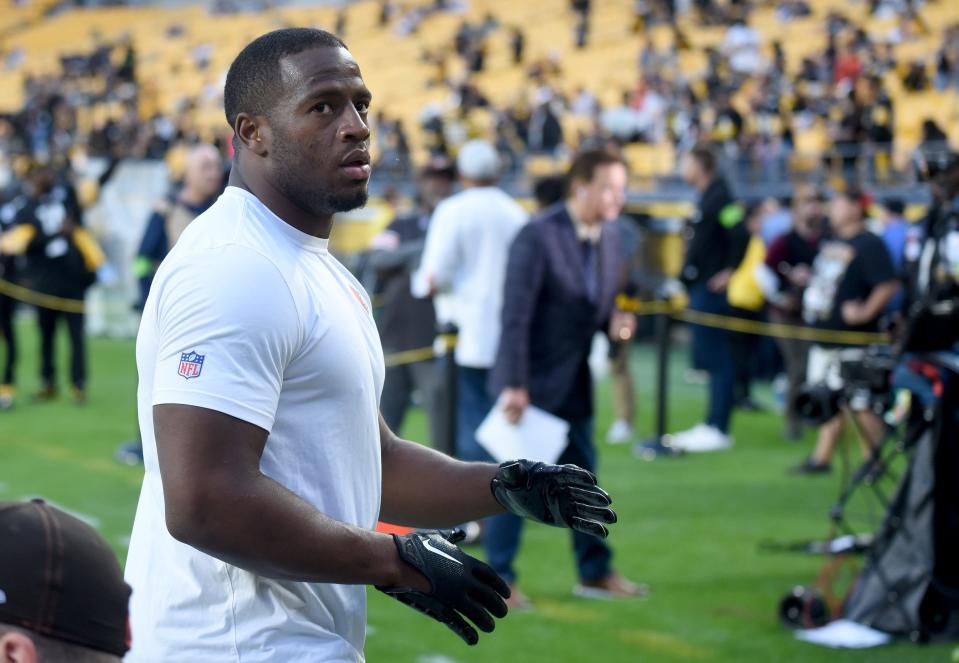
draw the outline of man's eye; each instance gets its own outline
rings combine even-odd
[[[358,113],[365,114],[369,111],[369,102],[359,102],[354,105]]]
[[[318,113],[323,114],[328,114],[332,112],[332,106],[327,103],[319,103],[314,106],[311,110]]]

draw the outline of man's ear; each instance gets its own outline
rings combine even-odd
[[[32,640],[24,634],[17,632],[11,632],[0,636],[0,663],[37,663],[37,655],[36,648]]]
[[[263,116],[241,113],[237,115],[234,127],[235,135],[244,148],[249,150],[258,156],[266,156],[269,151],[272,136],[267,119]]]

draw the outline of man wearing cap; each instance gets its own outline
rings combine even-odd
[[[495,186],[500,170],[499,156],[493,147],[485,141],[473,140],[462,146],[457,158],[457,167],[463,190],[438,205],[431,220],[420,268],[414,276],[413,284],[414,294],[435,296],[439,323],[451,322],[457,326],[459,332],[455,358],[458,367],[456,456],[462,460],[489,461],[490,457],[475,440],[475,432],[494,405],[485,388],[489,371],[495,359],[500,333],[500,316],[507,260],[512,240],[526,221],[528,215],[512,198]]]
[[[0,659],[0,663],[118,663],[129,648],[128,605],[131,589],[124,581],[120,567],[110,547],[92,527],[41,500],[26,502],[0,502]]]

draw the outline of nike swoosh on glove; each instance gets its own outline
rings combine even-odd
[[[503,599],[510,596],[509,587],[489,566],[462,551],[455,544],[466,535],[459,529],[447,535],[439,531],[421,531],[401,536],[393,535],[400,558],[423,574],[431,582],[431,590],[427,593],[408,587],[375,587],[390,596],[446,625],[469,645],[478,643],[478,632],[465,620],[464,616],[484,632],[492,632],[495,627],[493,616],[501,618],[506,616],[508,609]]]
[[[603,538],[608,537],[608,530],[605,525],[617,522],[616,513],[608,507],[612,501],[608,494],[597,485],[595,475],[575,465],[555,465],[525,460],[504,462],[491,482],[491,490],[496,500],[509,511],[517,515],[557,527],[565,527]]]

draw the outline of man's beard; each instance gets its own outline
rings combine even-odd
[[[345,192],[338,192],[318,189],[295,180],[289,180],[278,183],[278,186],[285,196],[302,209],[317,217],[327,217],[336,213],[350,211],[364,206],[368,199],[368,191],[365,187]]]
[[[287,138],[274,131],[273,157],[276,163],[274,171],[277,177],[275,185],[292,203],[316,217],[327,217],[340,212],[344,212],[363,207],[368,199],[368,186],[356,184],[355,188],[338,191],[333,190],[331,186],[318,186],[307,181],[302,175],[309,168],[297,165],[292,150],[288,149]]]

